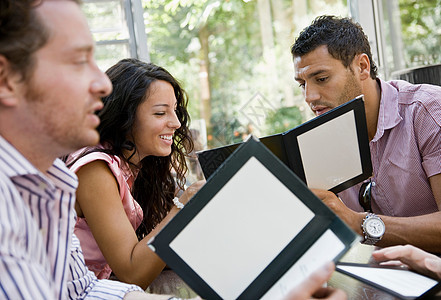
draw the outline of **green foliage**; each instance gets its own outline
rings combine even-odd
[[[254,67],[261,59],[262,53],[259,36],[259,26],[256,13],[256,1],[246,3],[240,0],[222,1],[218,0],[204,1],[163,1],[149,0],[143,2],[144,6],[150,53],[152,61],[165,67],[182,82],[189,95],[189,105],[192,118],[199,118],[200,102],[199,86],[199,66],[203,57],[200,56],[201,46],[200,34],[202,29],[207,30],[209,43],[209,79],[211,95],[211,121],[214,126],[212,130],[220,142],[231,143],[234,139],[233,131],[220,130],[226,120],[237,127],[241,125],[234,107],[238,107],[243,101],[247,101],[258,88],[260,83],[256,81]]]
[[[299,89],[294,89],[292,77],[292,63],[289,51],[289,47],[292,42],[296,24],[293,22],[295,9],[293,0],[269,1],[271,6],[277,2],[279,11],[267,11],[273,19],[269,25],[273,35],[273,44],[269,50],[273,57],[264,52],[261,33],[261,16],[259,12],[257,0],[143,0],[150,53],[152,61],[165,67],[182,82],[190,97],[189,109],[193,119],[201,118],[201,77],[207,76],[210,87],[210,110],[212,127],[207,129],[212,138],[209,142],[209,146],[233,143],[249,132],[249,121],[240,110],[257,92],[276,107],[287,105],[292,106],[295,101],[301,104],[303,100]],[[333,0],[331,1],[314,1],[316,8],[313,13],[319,14],[318,7],[329,13],[334,13],[336,7],[345,7],[346,0]],[[295,108],[280,111],[287,116],[285,122],[291,128],[306,118],[298,108],[294,114]],[[286,129],[279,124],[269,124],[277,121],[277,117],[266,121],[267,125],[260,127],[257,136],[272,134],[275,130]],[[209,67],[208,74],[201,73],[200,64],[205,61]],[[314,19],[312,12],[308,9],[308,16],[301,15],[303,21],[307,18]],[[276,15],[285,15],[286,20],[275,20]],[[287,94],[294,95],[294,99],[286,99]],[[207,40],[208,48],[204,49],[204,44]],[[204,56],[204,50],[208,51],[207,57]]]
[[[246,129],[242,127],[242,124],[235,118],[230,116],[226,117],[226,115],[222,112],[216,112],[213,116],[218,122],[213,124],[212,132],[209,136],[209,144],[212,148],[234,143],[241,142],[243,134],[247,133]]]
[[[209,146],[218,146],[240,141],[243,135],[251,133],[262,136],[289,129],[305,118],[299,109],[291,108],[277,110],[278,116],[266,115],[267,120],[258,128],[259,132],[253,132],[246,115],[241,109],[253,99],[254,95],[259,94],[273,107],[292,106],[303,101],[300,90],[294,88],[292,62],[289,48],[299,30],[308,24],[316,15],[324,13],[340,13],[346,5],[346,0],[309,0],[305,13],[298,13],[297,0],[269,0],[270,7],[265,11],[271,20],[263,22],[258,0],[142,0],[149,52],[151,61],[166,68],[181,82],[189,97],[189,111],[193,120],[211,115],[209,133],[212,138],[209,142]],[[118,0],[112,0],[100,2],[85,2],[85,9],[92,27],[100,29],[93,35],[99,40],[127,38],[125,30],[117,31],[121,13]],[[122,47],[101,45],[97,52],[97,57],[106,64],[114,63],[116,59],[129,53]],[[201,89],[208,80],[209,86],[209,106],[209,113],[203,111]],[[265,24],[265,28],[270,36],[265,43],[261,31],[261,24]],[[208,66],[208,72],[204,73],[204,66]],[[281,123],[282,115],[285,121]]]
[[[269,128],[267,134],[270,135],[278,133],[284,132],[299,125],[305,121],[304,117],[299,107],[296,106],[292,107],[282,107],[277,110],[269,112],[269,114],[266,120],[267,127]]]
[[[266,24],[259,12],[259,0],[142,0],[150,58],[153,62],[166,68],[179,80],[189,95],[189,109],[192,120],[203,118],[201,89],[203,81],[209,82],[210,89],[209,101],[212,127],[207,129],[212,138],[209,142],[209,146],[218,146],[239,141],[245,135],[253,131],[249,127],[249,121],[241,109],[250,102],[255,94],[259,94],[273,106],[280,109],[268,109],[264,126],[260,126],[258,136],[263,136],[285,131],[299,124],[311,116],[294,106],[304,102],[299,88],[294,88],[292,61],[289,54],[290,46],[301,29],[309,24],[317,15],[326,14],[346,15],[347,0],[267,0],[270,6],[266,12],[270,19]],[[406,68],[426,64],[441,63],[439,50],[441,45],[441,0],[398,0],[400,12]],[[121,17],[122,13],[119,0],[105,0],[107,1],[86,2],[83,6],[97,41],[113,39],[122,40],[129,38]],[[121,58],[129,55],[127,44],[122,43],[115,45],[99,45],[96,54],[101,66],[106,68]],[[261,23],[265,25],[270,37],[265,43],[260,28]],[[208,66],[208,73],[204,73],[202,66]],[[305,11],[300,11],[303,2]]]
[[[400,0],[399,3],[401,19],[402,35],[404,47],[406,67],[411,67],[432,64],[441,63],[440,51],[441,43],[441,0]]]

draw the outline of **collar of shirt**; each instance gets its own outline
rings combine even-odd
[[[377,126],[377,130],[372,142],[378,141],[383,135],[385,131],[394,127],[398,124],[404,119],[399,115],[398,98],[398,91],[394,87],[390,85],[386,82],[380,79],[377,79],[380,85],[381,93],[380,104],[378,118]]]
[[[58,188],[74,193],[78,185],[78,181],[76,175],[70,171],[60,159],[56,159],[53,164],[48,170],[47,176],[42,173],[31,164],[23,155],[1,136],[0,137],[0,170],[8,177],[12,179],[21,177],[36,178],[40,183],[40,187],[43,191],[47,189],[52,193]]]

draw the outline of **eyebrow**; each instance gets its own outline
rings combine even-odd
[[[311,78],[316,76],[322,73],[328,72],[326,71],[328,70],[321,69],[319,70],[318,70],[307,75],[307,78]],[[302,81],[304,80],[298,77],[295,77],[295,80],[298,81]]]
[[[63,54],[66,58],[70,58],[75,57],[78,55],[84,55],[82,54],[90,55],[88,54],[92,55],[94,51],[94,47],[91,45],[76,45],[78,46],[74,46],[60,50],[60,53],[64,53]]]
[[[94,48],[94,46],[92,45],[86,45],[82,46],[80,45],[74,48],[75,53],[76,52],[93,52]]]
[[[168,104],[164,104],[166,103],[162,104],[156,104],[151,107],[154,108],[160,108],[164,107],[167,108],[172,107]],[[173,106],[173,107],[175,110],[178,106],[177,101]]]

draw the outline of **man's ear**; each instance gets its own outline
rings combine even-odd
[[[361,80],[365,80],[369,78],[370,78],[370,69],[371,67],[368,55],[364,53],[357,55],[355,60],[356,62],[356,66],[355,70],[360,73],[359,75]]]
[[[9,61],[2,55],[0,55],[0,106],[11,106],[15,105],[17,100],[15,92],[16,92],[16,83],[18,78],[16,74],[11,70]]]

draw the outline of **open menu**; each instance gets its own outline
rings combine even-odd
[[[315,188],[329,190],[335,193],[342,191],[372,176],[372,168],[363,97],[362,95],[328,112],[283,133],[261,138],[260,141],[269,149],[301,179],[306,183],[309,188]],[[204,174],[207,180],[225,160],[241,143],[198,152],[198,159]]]
[[[441,288],[441,284],[436,280],[409,270],[398,267],[382,265],[358,264],[354,263],[337,263],[336,270],[342,273],[355,278],[363,282],[385,291],[396,297],[403,299],[433,299],[433,297]]]
[[[149,242],[149,246],[200,296],[205,299],[275,299],[283,297],[290,289],[327,261],[336,261],[360,238],[349,227],[312,193],[304,183],[262,143],[255,138],[251,138],[236,149],[213,174],[210,179],[176,216]]]

